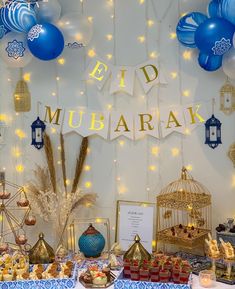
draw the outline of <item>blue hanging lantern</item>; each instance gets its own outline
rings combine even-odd
[[[205,124],[205,135],[206,141],[205,139],[205,144],[207,144],[213,149],[214,149],[220,144],[222,144],[221,139],[221,122],[216,118],[215,117],[213,113],[211,117],[211,118],[208,119]]]
[[[37,119],[33,122],[31,126],[32,130],[32,141],[31,145],[35,146],[38,150],[42,148],[44,145],[44,143],[43,134],[46,128],[46,126],[44,122],[43,122],[38,116]]]

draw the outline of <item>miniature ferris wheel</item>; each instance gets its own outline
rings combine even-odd
[[[32,215],[31,208],[27,195],[23,187],[11,183],[2,178],[0,182],[0,253],[7,251],[11,247],[13,248],[18,247],[21,251],[26,249],[28,240],[24,228],[26,226],[34,226],[36,222],[36,218]]]

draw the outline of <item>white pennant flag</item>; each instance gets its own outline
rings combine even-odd
[[[143,112],[136,114],[135,115],[135,139],[137,140],[142,138],[146,135],[149,135],[155,137],[155,138],[159,138],[158,123],[157,115],[156,111],[152,111],[150,112]]]
[[[207,119],[208,118],[208,114],[205,102],[201,102],[199,103],[194,103],[186,105],[183,106],[183,110],[186,122],[186,124],[187,128],[191,131],[198,126],[203,125]]]
[[[132,113],[128,112],[124,113],[116,112],[112,112],[110,119],[110,140],[112,140],[120,136],[124,136],[132,140],[134,139],[134,121]]]
[[[185,133],[185,120],[184,118],[182,106],[176,106],[172,107],[164,107],[160,108],[161,129],[161,130],[163,138],[172,133],[173,132]]]
[[[145,93],[148,93],[154,85],[159,84],[159,83],[166,84],[167,82],[165,78],[164,74],[160,68],[157,63],[158,62],[153,60],[149,60],[144,63],[137,66],[136,68],[136,72],[139,79],[141,83]]]
[[[125,92],[131,95],[133,95],[134,84],[135,68],[126,66],[122,66],[118,67],[119,66],[116,66],[112,68],[112,75],[111,80],[110,93],[112,94],[118,92]]]
[[[52,106],[48,105],[44,105],[45,110],[39,114],[42,116],[39,118],[45,122],[46,126],[56,130],[58,132],[61,128],[62,127],[65,110],[63,108],[59,107]]]
[[[67,109],[65,115],[63,129],[63,134],[73,131],[79,134],[84,137],[96,134],[106,139],[108,138],[109,124],[109,112],[103,112],[88,110],[84,108],[80,108],[76,109],[72,108],[71,109]]]
[[[99,58],[94,58],[90,63],[85,73],[85,79],[88,80],[90,79],[94,81],[99,90],[101,90],[109,76],[111,72],[111,66],[110,64],[106,64],[104,61]]]

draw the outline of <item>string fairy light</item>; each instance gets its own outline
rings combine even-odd
[[[93,153],[91,149],[91,137],[89,140],[89,146],[87,149],[87,158],[86,162],[87,162],[84,167],[84,171],[86,172],[86,178],[91,179],[86,181],[84,185],[86,189],[90,189],[93,185],[94,180],[93,173],[94,162],[93,159]],[[97,55],[94,48],[89,48],[88,44],[83,49],[83,60],[84,58],[83,65],[83,69],[84,73],[86,71],[87,63],[87,55],[90,59],[91,58]],[[82,90],[80,91],[80,95],[85,96],[86,106],[88,109],[89,105],[89,99],[88,86],[88,81],[84,80],[86,81],[81,80],[81,83],[83,86]],[[85,4],[84,0],[81,4],[81,10],[83,16],[84,14]],[[90,16],[90,22],[93,22],[93,17]]]
[[[173,0],[170,1],[162,15],[163,16],[159,16],[158,12],[155,5],[154,0],[151,0],[151,3],[152,9],[154,13],[157,29],[156,33],[157,33],[156,41],[159,53],[161,53],[161,33],[162,31],[161,26],[169,12],[174,2]],[[159,145],[151,147],[151,152],[152,156],[157,157],[158,163],[158,170],[157,168],[158,176],[158,181],[154,188],[152,188],[153,193],[154,192],[159,191],[163,186],[162,171],[162,167],[161,146],[161,141],[159,141]],[[158,131],[161,131],[160,114],[159,115],[160,107],[160,96],[161,92],[160,85],[157,85],[155,89],[156,91],[156,102],[158,122]],[[178,73],[172,72],[174,74],[171,74],[172,78],[176,78]],[[150,193],[150,188],[148,186],[147,191],[149,191]],[[158,65],[159,67],[159,63],[158,61]]]
[[[122,192],[126,193],[124,192],[126,191],[122,189],[118,183],[119,181],[116,179],[119,178],[118,173],[118,164],[117,157],[118,153],[117,148],[117,141],[115,141],[113,145],[114,149],[114,161],[113,159],[114,167],[114,171],[115,181],[114,179],[115,200],[117,203],[118,195]],[[113,37],[114,35],[113,42],[113,56],[114,54],[113,60],[113,64],[116,65],[117,63],[117,44],[116,25],[116,0],[114,0],[113,7],[113,11],[111,17],[111,18],[113,21]],[[113,109],[116,110],[117,108],[117,101],[116,97],[113,96]]]

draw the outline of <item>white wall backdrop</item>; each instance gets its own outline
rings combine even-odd
[[[216,99],[215,115],[222,121],[222,145],[213,150],[204,144],[204,126],[199,127],[186,137],[175,133],[161,140],[150,137],[136,141],[132,141],[122,138],[112,141],[105,140],[96,136],[90,137],[90,152],[85,163],[91,167],[91,171],[85,171],[80,185],[85,188],[85,182],[91,182],[91,190],[99,195],[97,205],[93,210],[83,209],[77,214],[83,217],[110,217],[113,239],[115,222],[115,206],[118,199],[154,202],[161,188],[179,177],[183,161],[186,166],[191,166],[194,178],[207,186],[212,195],[213,205],[213,227],[220,222],[224,222],[227,217],[235,217],[235,173],[232,163],[227,156],[228,148],[235,139],[234,121],[235,115],[225,116],[219,109],[219,91],[226,78],[222,71],[210,73],[204,71],[197,65],[197,50],[191,50],[192,58],[186,61],[182,56],[186,48],[180,46],[173,34],[180,15],[185,12],[198,11],[205,13],[208,1],[200,0],[144,0],[82,0],[60,0],[63,14],[81,10],[83,3],[83,13],[93,19],[93,37],[88,47],[77,49],[66,48],[61,56],[66,60],[63,66],[56,61],[44,62],[34,59],[23,71],[30,74],[29,86],[32,97],[32,108],[31,112],[16,115],[13,103],[13,93],[19,74],[18,69],[9,69],[1,61],[0,72],[0,112],[8,115],[11,119],[7,132],[6,145],[0,149],[0,166],[5,168],[8,180],[23,185],[31,178],[35,164],[45,164],[44,150],[38,151],[30,145],[31,139],[31,124],[37,117],[37,102],[65,107],[86,106],[91,109],[104,110],[112,106],[111,111],[143,111],[165,105],[174,105],[191,103],[200,100],[209,102],[208,107],[210,112],[212,98]],[[91,48],[96,54],[112,64],[134,66],[156,56],[166,76],[168,84],[154,87],[149,94],[145,95],[138,80],[135,81],[133,97],[123,93],[109,94],[110,80],[105,85],[101,92],[91,83],[86,83],[83,78],[84,71],[90,60],[87,54]],[[65,136],[68,178],[72,180],[75,164],[75,159],[78,155],[81,136],[72,133]],[[39,220],[33,234],[30,234],[30,240],[34,243],[40,230],[47,231],[47,238],[53,243],[53,233]],[[59,161],[59,132],[51,135],[57,156],[55,161]],[[26,138],[19,139],[15,133],[16,128],[25,131]],[[12,154],[13,147],[19,147],[23,154],[17,158]],[[24,173],[18,173],[14,168],[19,164],[24,164]],[[179,150],[179,154],[173,157],[171,149]],[[150,28],[146,23],[148,18],[154,22]],[[145,42],[138,41],[139,36],[145,36]],[[160,151],[156,155],[152,153],[153,148]],[[108,34],[114,37],[110,40],[106,39]],[[183,96],[186,89],[188,96]]]

